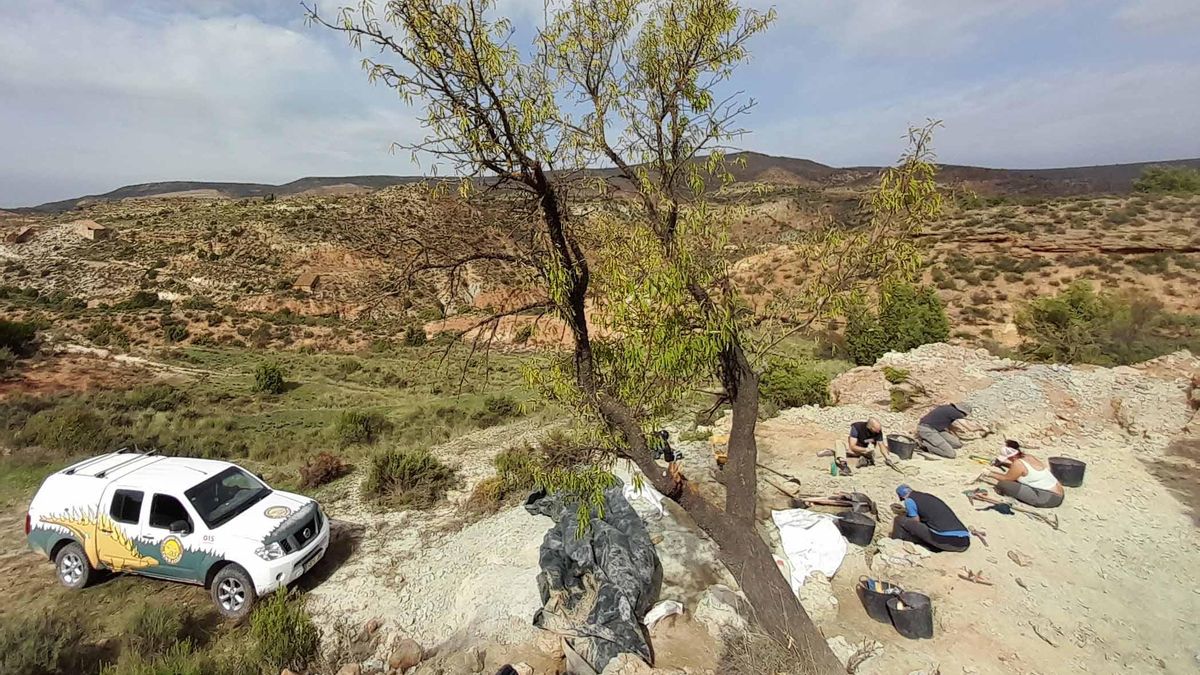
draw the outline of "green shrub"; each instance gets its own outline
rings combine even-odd
[[[188,329],[184,324],[178,323],[172,323],[164,326],[163,331],[164,339],[170,343],[177,343],[186,340],[189,335]]]
[[[110,425],[89,407],[79,403],[48,408],[31,415],[19,435],[20,441],[28,445],[35,445],[68,453],[98,453],[110,450],[114,440]]]
[[[128,299],[119,305],[125,309],[145,309],[153,307],[159,304],[159,299],[156,293],[145,291],[137,291]]]
[[[781,408],[787,408],[808,405],[828,406],[831,402],[828,375],[807,364],[796,361],[777,361],[770,366],[763,375],[760,389],[764,398]]]
[[[910,375],[910,370],[888,366],[883,367],[883,373],[886,380],[890,383],[895,384],[899,384],[906,381]]]
[[[0,377],[8,374],[16,369],[17,357],[11,350],[6,347],[0,347]]]
[[[281,367],[278,363],[272,362],[264,362],[257,365],[255,372],[255,391],[260,393],[277,394],[283,393],[285,386],[284,375]]]
[[[319,632],[304,607],[302,598],[297,594],[280,589],[268,597],[261,600],[253,611],[250,620],[251,632],[257,643],[261,660],[276,669],[302,670],[317,658],[319,645]]]
[[[371,444],[377,441],[379,437],[391,428],[390,422],[381,414],[377,412],[366,412],[349,410],[341,413],[334,426],[334,434],[339,444],[343,447],[355,444]]]
[[[1136,192],[1147,193],[1194,194],[1200,194],[1200,169],[1186,167],[1164,166],[1153,166],[1145,169],[1139,178],[1134,181],[1133,187]]]
[[[945,341],[949,336],[949,325],[944,306],[933,290],[927,287],[918,288],[908,284],[893,284],[885,288],[880,302],[879,321],[889,351],[907,351],[924,344]]]
[[[128,648],[142,655],[151,656],[161,654],[184,637],[185,624],[188,617],[182,614],[179,607],[156,603],[148,603],[138,607],[125,624],[123,638]]]
[[[534,328],[533,324],[525,324],[518,328],[514,336],[514,343],[519,344],[525,344],[534,336]]]
[[[1016,325],[1022,337],[1020,353],[1029,359],[1069,363],[1091,363],[1105,365],[1136,363],[1183,347],[1191,347],[1191,333],[1185,318],[1171,316],[1164,312],[1161,303],[1149,296],[1135,292],[1099,295],[1088,282],[1073,282],[1054,296],[1035,299],[1022,307],[1016,316]],[[1182,321],[1184,325],[1181,335],[1174,335]]]
[[[416,325],[410,325],[405,329],[403,339],[405,345],[411,347],[424,345],[427,341],[427,337],[423,328]]]
[[[392,506],[404,508],[428,508],[442,499],[447,491],[457,483],[456,471],[438,461],[427,449],[394,449],[377,454],[373,457],[370,471],[364,485],[364,490],[368,496],[386,502]]]
[[[847,322],[845,329],[845,350],[848,357],[857,365],[873,365],[887,350],[886,339],[876,315],[865,303],[854,303],[846,311]]]
[[[154,384],[143,385],[130,390],[126,393],[126,400],[131,407],[141,409],[150,409],[162,412],[174,410],[188,403],[190,398],[187,392],[165,383],[158,383]]]
[[[913,403],[910,392],[904,389],[896,387],[891,389],[889,393],[890,399],[890,410],[894,412],[903,412],[912,407]]]
[[[11,616],[0,618],[0,671],[6,675],[52,675],[81,672],[87,663],[80,653],[84,632],[82,620],[74,613],[54,612],[50,613],[41,612],[28,616]]]
[[[7,349],[13,354],[19,356],[29,356],[34,350],[34,343],[36,336],[36,326],[32,323],[0,319],[0,348]]]
[[[214,309],[216,305],[212,300],[202,295],[194,295],[184,300],[180,306],[185,309],[196,310],[207,310]]]
[[[473,419],[479,427],[493,426],[519,416],[521,412],[520,403],[512,397],[507,395],[490,395],[485,398],[483,409],[473,414]]]
[[[130,340],[128,334],[120,325],[108,320],[102,320],[91,324],[85,329],[83,336],[98,347],[111,346],[128,347]]]

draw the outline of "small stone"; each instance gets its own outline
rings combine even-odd
[[[367,635],[372,635],[377,632],[382,625],[382,621],[377,618],[371,618],[364,626],[364,630]]]
[[[463,651],[457,651],[451,654],[442,661],[442,670],[447,675],[468,675],[480,672],[483,666],[483,656],[478,649],[473,647]]]
[[[513,670],[519,675],[533,675],[534,671],[532,666],[524,662],[513,664],[512,665]]]
[[[410,639],[405,639],[400,641],[392,652],[388,660],[388,666],[402,672],[420,663],[424,655],[424,651],[420,644]]]
[[[361,675],[362,670],[359,664],[345,664],[338,669],[336,675]]]
[[[715,585],[708,588],[700,599],[692,617],[706,626],[714,636],[718,636],[721,631],[726,628],[736,631],[741,631],[746,629],[748,625],[745,615],[748,604],[746,600],[736,592],[723,585]]]

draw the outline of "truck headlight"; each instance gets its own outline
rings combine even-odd
[[[277,541],[266,546],[258,548],[255,552],[262,560],[271,561],[280,558],[284,556],[284,552],[281,546]]]

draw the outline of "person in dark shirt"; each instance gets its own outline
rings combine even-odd
[[[847,456],[860,458],[859,467],[874,464],[874,449],[882,445],[884,437],[881,424],[877,418],[870,418],[865,421],[861,421],[851,424],[847,441]]]
[[[891,538],[906,540],[921,544],[934,551],[960,552],[969,549],[970,533],[949,506],[941,499],[931,494],[915,491],[907,485],[899,485],[896,490],[903,512],[896,517]]]
[[[960,402],[935,407],[919,420],[917,430],[918,441],[922,450],[947,458],[955,458],[956,450],[962,447],[962,442],[951,429],[954,422],[967,417],[973,411],[969,403]]]

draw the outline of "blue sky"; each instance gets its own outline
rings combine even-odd
[[[777,8],[779,21],[752,45],[753,59],[738,74],[738,87],[760,102],[744,125],[753,132],[738,142],[743,148],[843,165],[888,163],[898,155],[906,126],[932,116],[946,122],[936,144],[943,162],[1019,168],[1115,163],[1200,156],[1200,0],[743,0],[748,6]],[[286,0],[0,0],[0,206],[21,206],[108,190],[131,183],[165,180],[289,181],[302,176],[419,172],[406,153],[389,154],[389,144],[421,138],[415,114],[385,89],[366,84],[357,55],[339,36],[304,25],[299,5]],[[498,0],[500,9],[524,26],[538,18],[543,0]]]

